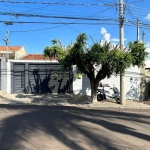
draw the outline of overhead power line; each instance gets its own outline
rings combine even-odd
[[[64,26],[63,24],[62,25],[54,26],[54,27],[49,27],[49,28],[40,28],[40,29],[23,30],[21,31],[21,30],[11,31],[11,32],[35,32],[35,31],[49,30],[57,28]],[[116,23],[110,23],[111,22],[103,23],[103,22],[95,25],[119,25],[119,22],[116,22]],[[124,23],[126,26],[137,26],[133,24],[129,24],[129,23]],[[150,27],[149,28],[148,27],[145,27],[145,28],[144,27],[140,27],[146,29],[150,30]],[[87,25],[92,25],[92,24],[87,24]],[[83,23],[84,24],[84,23]],[[94,24],[93,25],[94,25]]]
[[[89,6],[112,6],[110,7],[118,6],[118,4],[116,3],[112,3],[98,4],[97,3],[93,4],[89,3],[90,4],[82,3],[74,3],[60,2],[38,2],[24,1],[14,1],[4,0],[0,0],[0,2],[14,3],[17,4],[37,4],[52,5],[59,5],[57,4],[62,5],[74,5]]]
[[[21,24],[81,24],[94,25],[100,25],[102,23],[95,23],[87,22],[82,23],[72,22],[39,22],[25,21],[0,21],[0,23],[3,23],[7,25],[10,25],[18,23]],[[110,22],[108,23],[113,23],[108,20],[105,20]],[[105,22],[103,20],[100,21],[103,21],[102,24],[103,23]],[[118,22],[120,21],[115,21]]]
[[[133,8],[138,10],[142,11],[146,10],[144,11],[150,11],[150,9],[148,8],[140,7],[133,5],[128,4],[129,7],[132,7],[133,10]]]
[[[31,29],[31,30],[23,30],[23,31],[16,30],[16,31],[11,31],[11,32],[31,32],[32,31],[33,32],[34,31],[50,30],[55,28],[58,28],[64,26],[64,24],[61,24],[57,26],[54,26],[54,27],[49,27],[49,28]],[[120,25],[118,23],[99,23],[99,24],[97,24],[97,25]],[[92,24],[86,24],[86,25],[92,25]],[[68,23],[67,23],[68,24]],[[84,24],[84,23],[83,24]],[[94,24],[93,25],[94,25]],[[95,24],[96,25],[96,24]]]
[[[20,16],[25,17],[32,17],[47,18],[52,18],[67,19],[73,19],[77,20],[75,19],[89,20],[96,20],[94,21],[98,20],[96,21],[102,20],[98,18],[94,18],[80,17],[66,16],[55,16],[51,15],[51,16],[46,15],[42,15],[30,14],[17,13],[5,12],[0,12],[0,15],[6,15],[18,17]],[[109,19],[104,19],[103,17],[103,20],[107,20]],[[110,19],[108,20],[112,20],[114,19]]]

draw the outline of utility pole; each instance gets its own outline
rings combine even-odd
[[[8,40],[9,32],[10,31],[6,30],[6,39],[3,39],[6,45],[6,55],[5,53],[6,62],[7,62],[9,58],[8,45]]]
[[[143,30],[142,35],[142,40],[144,44],[145,33]]]
[[[137,40],[138,42],[140,37],[139,36],[139,27],[140,21],[141,20],[137,19]]]
[[[124,47],[124,11],[123,0],[119,0],[119,14],[120,28],[120,50],[123,51]],[[126,105],[125,100],[124,84],[124,73],[120,73],[120,101],[122,105]]]

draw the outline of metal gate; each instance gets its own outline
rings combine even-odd
[[[73,78],[72,71],[66,72],[64,75],[60,70],[60,65],[58,64],[29,64],[29,93],[72,93],[72,86]]]
[[[13,87],[14,85],[13,89],[13,93],[20,93],[24,92],[25,86],[25,64],[14,64],[13,80]]]

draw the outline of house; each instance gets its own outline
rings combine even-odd
[[[4,46],[0,46],[0,57],[4,57],[8,56],[9,59],[20,59],[26,55],[26,52],[24,47],[22,46],[7,46],[9,47]]]
[[[44,59],[42,54],[26,54],[25,56],[20,59],[9,59],[6,62],[4,57],[1,57],[1,79],[0,77],[1,85],[1,90],[7,93],[11,94],[20,93],[68,93],[72,93],[73,91],[73,87],[72,85],[73,81],[73,77],[72,70],[69,71],[64,73],[61,72],[60,65],[57,60],[52,60]]]
[[[1,70],[0,82],[0,86],[1,90],[9,94],[14,93],[69,93],[90,95],[91,91],[89,79],[85,75],[80,79],[74,78],[74,73],[76,73],[76,67],[73,65],[73,69],[65,73],[65,74],[60,71],[60,65],[57,60],[50,60],[43,58],[43,54],[26,54],[24,47],[10,47],[14,50],[9,52],[9,58],[6,62],[3,56],[5,53],[5,48],[1,46],[0,49],[1,53],[0,66]],[[130,68],[125,71],[125,95],[126,99],[142,100],[146,99],[149,95],[148,76],[150,77],[149,68],[150,70],[150,65],[145,68],[141,68],[133,67]],[[108,84],[111,86],[115,86],[120,90],[120,75],[116,76],[113,76],[109,79],[105,79],[101,81],[104,84]],[[150,64],[148,61],[147,64]]]

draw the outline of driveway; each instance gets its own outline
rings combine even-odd
[[[131,109],[109,108],[97,108],[65,106],[59,106],[17,105],[10,105],[0,104],[0,150],[74,150],[129,150],[149,150],[150,144],[150,109]]]

